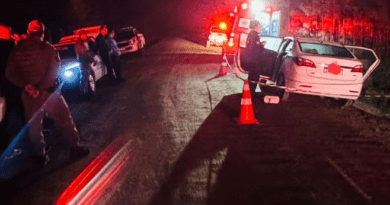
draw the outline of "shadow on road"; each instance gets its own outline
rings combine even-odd
[[[311,116],[308,122],[294,118],[286,104],[276,105],[263,104],[259,102],[255,105],[256,117],[262,124],[258,126],[254,125],[247,126],[237,125],[234,119],[239,115],[241,94],[224,97],[207,118],[190,141],[172,168],[168,177],[152,200],[150,205],[161,204],[255,204],[366,204],[365,200],[325,161],[321,149],[321,144],[312,139],[315,127],[308,127],[306,123],[320,123],[312,121],[315,115]],[[296,102],[304,105],[294,110],[300,112],[303,106],[309,105],[311,102]],[[215,159],[223,150],[227,150],[222,158]],[[279,113],[274,113],[276,109]]]

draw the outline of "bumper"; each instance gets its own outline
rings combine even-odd
[[[214,46],[223,46],[224,42],[222,41],[223,42],[219,41],[209,41],[209,45]]]
[[[135,44],[134,46],[130,46],[122,47],[119,49],[121,53],[126,53],[135,52],[139,50],[137,46]]]
[[[349,99],[356,100],[360,95],[362,87],[362,83],[348,84],[320,84],[308,83],[296,81],[294,81],[290,79],[286,79],[286,83],[287,87],[291,93],[305,94],[310,95],[322,96],[336,98]]]

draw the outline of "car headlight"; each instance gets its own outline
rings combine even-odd
[[[63,70],[61,77],[62,80],[66,83],[75,83],[79,81],[80,79],[80,75],[79,75],[81,72],[80,66],[81,66],[79,62],[75,62],[77,63],[73,63],[66,65],[66,66]]]

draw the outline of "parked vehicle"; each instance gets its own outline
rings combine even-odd
[[[75,44],[78,36],[68,36],[61,39],[59,43],[55,45],[55,48],[59,53],[61,61],[61,67],[60,71],[59,80],[63,85],[61,90],[80,90],[82,85],[81,84],[83,78],[88,78],[88,81],[84,81],[89,84],[84,86],[88,86],[88,95],[93,95],[96,91],[96,81],[97,81],[107,74],[107,69],[102,60],[100,56],[92,53],[94,62],[88,65],[90,70],[88,76],[82,72],[81,64],[75,50]]]
[[[220,30],[222,29],[218,29],[215,27],[211,27],[210,32],[206,46],[207,48],[211,46],[221,46],[226,42],[227,42],[227,34]]]
[[[266,41],[265,48],[272,52],[270,63],[274,72],[272,79],[278,86],[286,86],[288,90],[278,89],[277,93],[282,100],[286,100],[290,93],[294,93],[314,95],[343,99],[347,105],[351,105],[360,95],[362,89],[363,83],[380,63],[380,60],[372,49],[355,46],[348,46],[333,42],[327,42],[312,38],[299,38],[287,37],[283,38],[273,37],[261,37],[261,41]]]
[[[119,29],[115,30],[115,35],[114,39],[115,39],[122,54],[127,53],[142,52],[144,48],[145,44],[145,38],[143,34],[139,32],[136,28],[132,27],[126,27]]]
[[[89,36],[87,37],[91,37],[96,38],[96,37],[99,33],[100,32],[100,28],[101,26],[99,25],[97,26],[93,26],[81,28],[74,31],[74,35],[80,35],[80,32],[83,31]]]

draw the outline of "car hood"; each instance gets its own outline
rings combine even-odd
[[[60,68],[61,70],[72,64],[77,63],[78,63],[80,62],[76,59],[62,59],[61,62]]]

